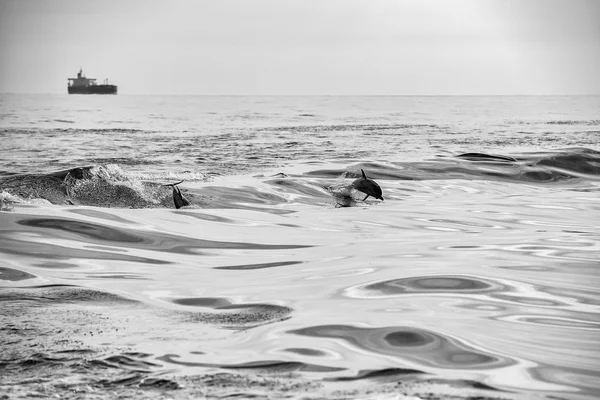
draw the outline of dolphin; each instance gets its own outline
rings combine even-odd
[[[352,182],[352,187],[361,192],[367,195],[363,200],[364,201],[370,196],[383,201],[384,200],[382,196],[382,190],[378,184],[374,181],[368,178],[363,170],[361,168],[362,177],[357,179]]]
[[[190,205],[190,202],[183,195],[177,185],[182,184],[183,180],[176,183],[162,185],[165,186],[171,186],[173,189],[173,199],[176,210],[177,209],[181,208],[181,207]]]

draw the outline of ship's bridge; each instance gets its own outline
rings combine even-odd
[[[80,70],[77,75],[77,78],[68,78],[70,87],[85,87],[92,86],[96,85],[96,79],[94,78],[86,78],[82,71],[81,67]]]

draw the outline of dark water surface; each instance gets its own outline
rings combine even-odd
[[[316,385],[406,381],[455,386],[492,398],[543,398],[592,399],[600,396],[600,126],[599,97],[320,98],[134,97],[2,96],[0,192],[0,260],[0,389],[14,398],[75,393],[78,389],[108,399],[105,389],[166,390],[172,397],[185,396],[185,378],[245,373],[274,376],[297,374]],[[383,203],[346,188],[362,169],[383,188]],[[90,177],[66,182],[44,174],[85,165],[94,165]],[[169,188],[160,185],[185,178],[180,188],[193,205],[175,210]],[[259,386],[248,386],[243,398]],[[302,395],[290,388],[290,397]]]

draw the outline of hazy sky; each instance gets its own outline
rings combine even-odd
[[[67,77],[74,77],[81,66],[88,77],[108,79],[119,86],[119,93],[146,94],[396,94],[600,94],[600,0],[193,0],[0,0],[0,92],[29,93],[66,93]]]

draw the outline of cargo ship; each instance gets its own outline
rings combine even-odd
[[[86,78],[81,68],[77,75],[77,78],[68,78],[68,94],[117,94],[117,85],[108,84],[108,80],[105,80],[103,84],[97,84],[96,79],[92,78]]]

